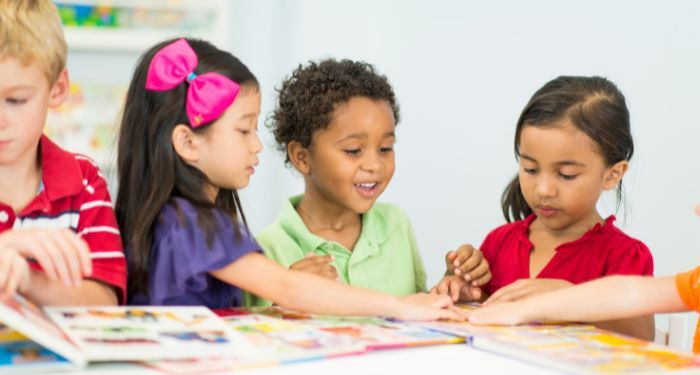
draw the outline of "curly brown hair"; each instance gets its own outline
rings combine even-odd
[[[290,162],[286,146],[293,141],[298,141],[305,148],[310,146],[314,132],[329,127],[334,110],[354,97],[365,97],[377,100],[385,100],[391,107],[397,124],[399,120],[399,109],[393,89],[385,76],[378,73],[372,65],[361,61],[326,59],[319,62],[310,61],[306,66],[299,65],[292,75],[284,80],[278,91],[279,97],[277,106],[268,119],[267,125],[275,137],[278,149],[285,154],[285,162],[288,166]]]

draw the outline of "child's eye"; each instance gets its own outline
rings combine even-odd
[[[27,102],[27,99],[13,98],[8,98],[7,97],[6,102],[12,105],[19,105],[23,104]]]
[[[357,148],[359,149],[345,149],[344,152],[349,155],[359,155],[361,151],[361,149]]]
[[[383,153],[389,153],[393,151],[393,147],[382,147],[381,149],[380,147],[380,152]]]
[[[560,177],[565,180],[571,180],[575,179],[578,175],[571,175],[560,173],[559,172]]]
[[[239,132],[244,135],[248,135],[250,132],[249,130],[243,129],[238,129]]]
[[[528,174],[534,174],[536,173],[536,169],[532,168],[523,168],[523,171]]]

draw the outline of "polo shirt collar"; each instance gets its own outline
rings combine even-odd
[[[52,201],[69,196],[78,194],[83,187],[82,174],[77,161],[74,155],[62,149],[43,134],[40,141],[42,173],[42,180],[47,197]]]
[[[47,136],[42,135],[39,146],[39,157],[41,161],[42,178],[39,192],[37,197],[26,207],[21,211],[20,215],[25,215],[35,211],[41,211],[48,212],[52,202],[62,198],[79,194],[83,186],[81,170],[74,156],[70,153],[62,149],[54,143]]]
[[[302,200],[303,194],[288,198],[285,203],[278,219],[281,226],[287,233],[291,233],[298,243],[301,248],[306,252],[314,250],[327,243],[332,242],[310,232],[299,215],[295,208]],[[362,225],[361,232],[355,248],[364,248],[368,249],[368,255],[373,255],[370,253],[376,253],[380,247],[389,237],[391,230],[390,224],[381,212],[372,208],[366,213],[362,215]],[[370,246],[364,246],[361,241],[365,242]]]

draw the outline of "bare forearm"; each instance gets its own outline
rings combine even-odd
[[[213,276],[288,308],[322,314],[367,315],[392,315],[396,313],[399,298],[376,292],[352,287],[314,275],[302,272],[289,270],[258,254],[249,254],[220,270],[212,272]]]
[[[675,289],[673,277],[657,278],[633,276],[612,276],[568,288],[561,289],[529,298],[523,301],[529,319],[536,320],[598,321],[627,318],[650,315],[656,312],[666,312],[679,311],[683,309],[683,305]]]
[[[309,274],[296,271],[286,271],[291,273],[275,295],[268,298],[287,308],[306,311],[321,314],[374,315],[386,315],[395,310],[398,301],[396,297],[364,289],[357,288]]]
[[[51,280],[41,271],[32,270],[31,281],[31,286],[26,290],[21,293],[39,305],[116,305],[118,300],[114,290],[110,287],[97,281],[91,280],[83,280],[80,286],[73,287],[67,286],[60,281]]]

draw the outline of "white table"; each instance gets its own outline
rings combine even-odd
[[[235,371],[236,374],[251,375],[295,374],[304,375],[320,374],[325,375],[350,374],[355,375],[394,375],[417,374],[435,375],[464,374],[554,374],[551,370],[499,355],[475,349],[463,344],[444,345],[377,351],[360,355],[290,364],[278,366]],[[83,371],[75,372],[71,374],[98,375],[147,374],[163,374],[162,372],[131,364],[122,364],[106,363],[104,364],[93,364]]]

